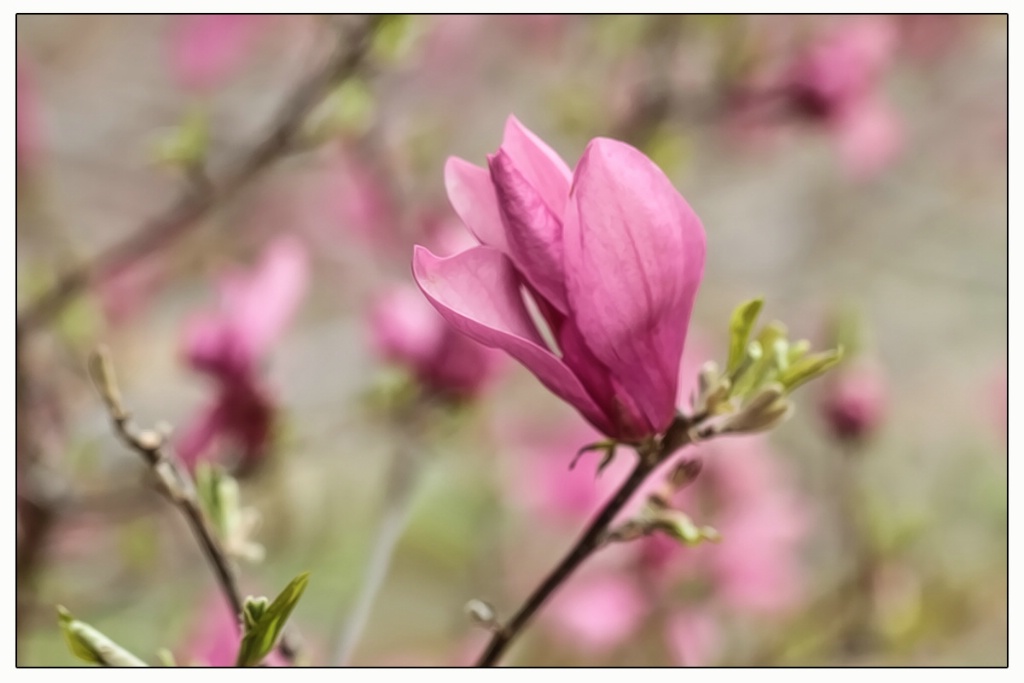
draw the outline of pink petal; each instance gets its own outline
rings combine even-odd
[[[575,172],[574,186],[566,209],[564,233],[566,283],[570,310],[588,347],[635,402],[654,432],[666,428],[674,415],[679,366],[693,304],[703,273],[706,240],[701,222],[661,170],[639,151],[621,142],[599,138],[589,144]]]
[[[457,330],[483,345],[504,350],[522,363],[550,390],[573,406],[602,431],[609,428],[608,421],[569,368],[548,349],[531,321],[522,299],[518,277],[508,258],[496,250],[488,247],[477,247],[441,260],[421,246],[415,246],[413,264],[414,277],[426,296],[445,319]]]
[[[536,191],[554,216],[560,217],[563,212],[568,196],[571,180],[571,172],[568,166],[555,151],[518,121],[515,116],[510,115],[506,122],[501,151],[507,154],[526,180]]]
[[[301,242],[294,237],[286,236],[277,239],[268,246],[261,261],[244,287],[239,288],[237,284],[229,281],[224,292],[227,312],[231,317],[239,335],[246,340],[255,358],[259,358],[268,351],[288,323],[304,293],[308,282],[308,264],[307,255]]]
[[[538,190],[529,182],[504,148],[488,158],[489,166],[505,228],[508,245],[507,253],[519,271],[544,298],[562,313],[566,311],[562,246],[562,227],[560,217],[551,211]]]
[[[504,226],[499,209],[497,197],[488,171],[456,157],[450,157],[445,164],[445,184],[450,203],[469,230],[476,236],[480,243],[506,253],[508,249]]]
[[[239,337],[230,321],[219,312],[208,312],[195,315],[186,322],[182,344],[182,352],[185,360],[192,368],[226,381],[246,375],[252,370],[254,359],[247,343]]]

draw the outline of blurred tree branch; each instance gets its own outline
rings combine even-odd
[[[356,21],[335,22],[339,27],[338,47],[322,68],[303,83],[289,96],[266,135],[253,147],[239,156],[221,178],[190,185],[166,210],[144,223],[135,231],[91,259],[59,275],[54,285],[18,313],[15,337],[20,340],[42,328],[55,316],[83,289],[129,262],[149,254],[184,233],[213,208],[232,197],[268,167],[291,152],[297,142],[307,117],[332,89],[359,69],[368,55],[380,16],[372,15]]]
[[[141,456],[157,477],[162,491],[186,518],[208,561],[232,610],[236,625],[240,630],[243,601],[234,567],[210,523],[201,509],[194,485],[189,475],[174,456],[165,452],[167,433],[164,429],[139,430],[132,426],[129,413],[124,408],[107,349],[99,348],[90,359],[90,372],[98,392],[106,405],[116,434],[123,443]],[[294,662],[298,651],[285,632],[277,647],[282,656],[290,662]]]
[[[419,447],[405,430],[399,429],[399,441],[390,465],[385,486],[383,508],[367,563],[362,585],[349,611],[337,640],[331,662],[335,666],[349,666],[356,647],[368,621],[373,604],[387,576],[395,550],[405,528],[412,501],[423,472],[422,454],[417,451]]]

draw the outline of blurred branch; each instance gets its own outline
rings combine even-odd
[[[119,388],[107,350],[101,346],[90,358],[89,370],[97,390],[105,404],[117,436],[127,446],[141,456],[155,474],[163,492],[175,506],[182,512],[216,576],[222,591],[232,610],[237,628],[241,631],[241,618],[243,602],[234,567],[202,510],[191,478],[175,457],[164,451],[169,430],[162,428],[138,430],[131,424],[130,415],[123,407]],[[294,662],[298,653],[285,633],[282,637],[277,649],[288,662]]]
[[[58,518],[57,509],[65,496],[60,482],[50,477],[43,463],[43,447],[41,430],[37,429],[36,411],[38,403],[37,386],[30,382],[24,348],[16,344],[16,500],[19,529],[16,557],[16,632],[20,632],[25,623],[34,600],[34,585],[47,543]],[[48,429],[56,431],[56,426],[51,422]]]
[[[387,576],[396,546],[405,528],[412,500],[423,469],[420,454],[404,429],[399,429],[399,443],[391,463],[387,478],[383,511],[375,537],[360,590],[337,639],[334,653],[331,660],[334,666],[348,666],[356,647],[368,621],[373,604]]]
[[[141,225],[138,229],[93,258],[59,275],[54,285],[18,313],[16,335],[18,341],[43,327],[84,288],[125,264],[149,254],[184,233],[213,208],[235,195],[265,169],[290,152],[299,138],[304,121],[336,84],[352,75],[362,64],[369,51],[371,39],[380,17],[370,16],[339,28],[339,45],[323,68],[298,87],[286,101],[272,126],[262,140],[232,163],[222,177],[198,184],[192,183],[165,211]]]

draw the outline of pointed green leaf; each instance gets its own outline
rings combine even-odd
[[[785,387],[787,391],[791,391],[802,384],[823,374],[841,360],[843,356],[843,349],[841,347],[834,350],[809,355],[802,358],[791,366],[778,377],[778,381]]]
[[[308,584],[310,572],[304,572],[291,581],[267,608],[262,601],[257,599],[246,603],[253,606],[245,612],[246,625],[237,660],[237,667],[257,667],[273,649],[282,632],[287,620]],[[250,627],[249,620],[255,621]]]
[[[147,667],[143,661],[114,642],[106,636],[91,626],[74,618],[64,607],[58,605],[57,609],[60,628],[70,651],[77,657],[89,663],[112,667]]]
[[[810,350],[811,346],[809,340],[803,339],[790,344],[787,355],[788,365],[791,365],[806,355]]]
[[[763,298],[757,298],[738,305],[732,314],[729,327],[730,331],[729,354],[726,372],[731,374],[739,365],[746,351],[751,332],[758,316],[763,306]]]

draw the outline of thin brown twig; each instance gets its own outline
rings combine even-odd
[[[630,475],[593,519],[564,558],[532,593],[508,622],[496,629],[485,650],[477,662],[476,667],[487,667],[494,666],[514,639],[519,635],[536,612],[573,573],[582,563],[604,544],[610,525],[651,473],[679,449],[689,444],[699,425],[699,419],[679,417],[660,440],[653,444],[637,447],[638,459]]]
[[[238,157],[220,179],[198,185],[192,184],[164,211],[141,225],[138,229],[93,258],[61,274],[50,288],[22,310],[17,316],[16,337],[21,340],[46,325],[81,290],[128,263],[147,255],[184,233],[213,208],[233,196],[273,163],[288,154],[298,140],[307,117],[337,83],[352,75],[363,62],[370,48],[372,35],[380,17],[371,16],[342,28],[338,47],[321,70],[302,83],[287,100],[268,132],[258,144]]]
[[[159,429],[139,430],[132,425],[130,415],[124,408],[108,352],[101,346],[90,359],[90,374],[110,416],[115,433],[123,443],[142,457],[156,475],[161,489],[184,516],[201,547],[235,616],[236,627],[241,630],[241,619],[244,603],[239,587],[235,569],[209,521],[203,512],[190,476],[175,457],[165,450],[167,432]],[[278,643],[278,651],[289,663],[294,663],[299,653],[286,632]]]

